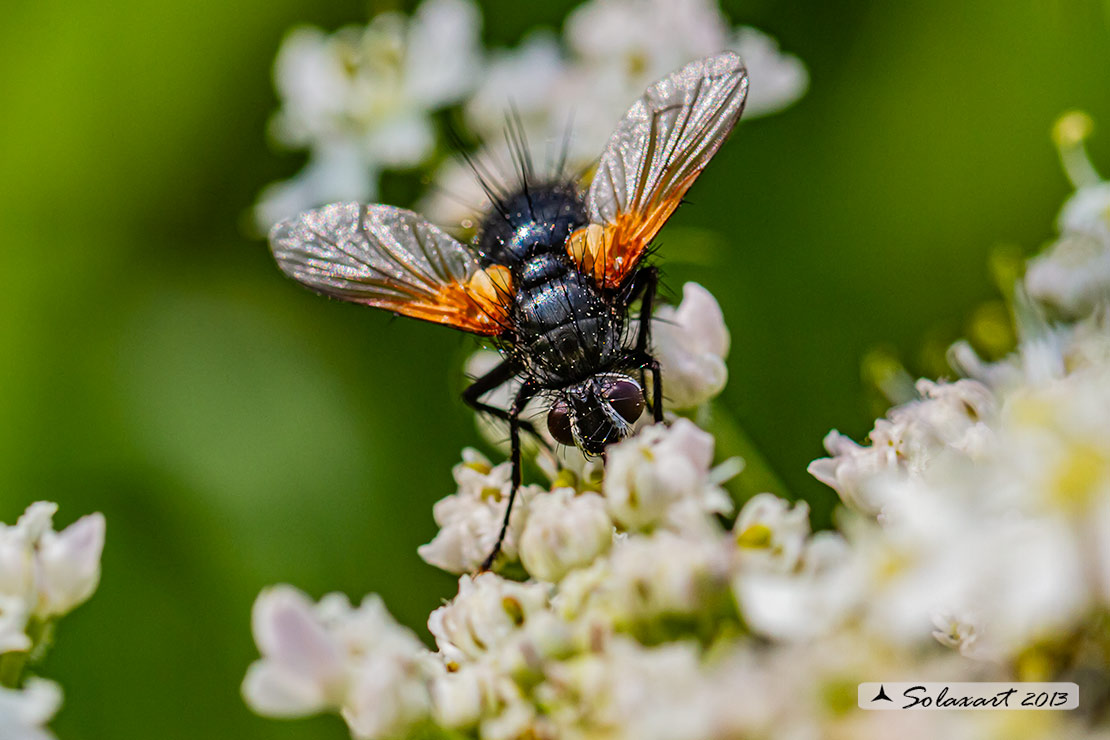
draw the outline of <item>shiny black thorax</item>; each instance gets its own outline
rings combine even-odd
[[[503,264],[511,270],[514,299],[510,317],[513,328],[500,347],[504,356],[546,388],[561,388],[614,368],[623,356],[627,310],[616,297],[603,292],[590,275],[582,275],[567,253],[566,240],[573,231],[587,224],[584,202],[573,183],[556,183],[531,186],[504,198],[480,226],[477,246],[484,264]]]

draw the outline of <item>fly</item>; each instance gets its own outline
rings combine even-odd
[[[603,151],[590,186],[584,194],[571,179],[531,184],[526,172],[517,191],[501,195],[489,190],[493,204],[472,244],[461,243],[411,211],[381,204],[337,203],[306,212],[275,225],[269,236],[272,252],[284,273],[321,294],[445,325],[489,339],[500,352],[503,362],[465,389],[462,399],[475,409],[508,422],[511,448],[511,492],[497,541],[482,568],[487,570],[498,555],[521,478],[521,432],[537,432],[521,415],[528,401],[540,395],[548,399],[547,428],[555,440],[594,456],[628,435],[647,406],[656,422],[663,420],[663,392],[658,361],[651,354],[651,317],[658,279],[657,268],[642,263],[650,244],[741,117],[748,88],[746,69],[737,54],[725,52],[690,63],[651,85],[623,117]],[[482,402],[484,394],[517,378],[522,381],[508,409]],[[637,332],[630,337],[630,307],[638,300],[641,305]],[[643,383],[646,372],[652,375],[652,400],[648,403]]]

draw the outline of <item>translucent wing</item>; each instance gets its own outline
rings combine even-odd
[[[572,234],[567,247],[581,270],[594,274],[599,284],[607,288],[617,288],[640,260],[649,243],[676,208],[691,185],[723,143],[741,116],[748,88],[747,72],[740,58],[729,51],[691,63],[651,85],[620,122],[606,146],[586,199],[590,225]]]
[[[282,271],[316,292],[483,335],[498,335],[508,328],[508,310],[511,300],[510,272],[498,264],[483,270],[475,253],[411,211],[388,206],[337,203],[304,213],[275,225],[269,236],[271,249]]]

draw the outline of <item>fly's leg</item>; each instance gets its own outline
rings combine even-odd
[[[510,412],[480,401],[481,396],[511,380],[516,377],[518,373],[515,367],[506,361],[501,363],[477,379],[463,391],[462,396],[463,401],[476,410],[490,415],[503,421],[511,421]],[[518,420],[521,429],[535,437],[546,449],[551,447],[528,420]]]
[[[658,422],[662,421],[662,400],[661,377],[658,362],[650,355],[652,310],[659,278],[658,268],[651,266],[638,270],[634,275],[624,301],[626,306],[642,296],[637,339],[635,347],[629,355],[630,364],[639,366],[641,386],[646,388],[645,372],[651,372],[653,388],[652,399],[647,399],[645,391],[645,400],[653,414],[654,421]]]
[[[522,481],[520,432],[525,422],[521,422],[519,415],[527,403],[535,394],[537,389],[533,386],[526,382],[519,390],[511,408],[507,415],[510,427],[511,461],[511,487],[507,505],[501,527],[494,547],[482,564],[480,570],[488,571],[499,554],[506,535],[516,495]]]
[[[650,406],[653,416],[653,421],[658,423],[663,421],[663,399],[662,382],[659,362],[648,353],[632,350],[625,355],[626,366],[639,368],[642,372],[646,371],[651,374],[652,382],[652,398]]]

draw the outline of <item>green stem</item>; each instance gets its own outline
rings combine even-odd
[[[22,682],[23,670],[27,662],[28,653],[23,651],[14,651],[3,654],[0,658],[0,686],[11,689],[19,688]]]
[[[38,663],[44,658],[53,637],[53,621],[44,622],[33,618],[28,623],[25,630],[32,643],[30,648],[26,651],[13,651],[0,655],[0,686],[7,688],[18,688],[22,686],[26,667],[30,663]]]
[[[718,404],[714,404],[698,414],[697,422],[715,436],[718,458],[738,456],[744,460],[745,465],[742,472],[725,485],[732,492],[734,500],[741,504],[759,492],[770,492],[785,498],[792,499],[787,487],[733,416],[726,408]]]

